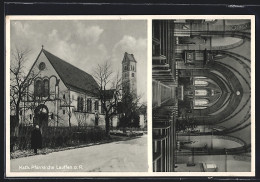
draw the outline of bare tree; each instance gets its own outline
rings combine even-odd
[[[109,136],[110,128],[110,121],[117,113],[118,108],[118,103],[120,99],[121,95],[121,77],[120,79],[119,74],[118,72],[114,78],[113,75],[113,71],[111,65],[107,60],[104,64],[98,64],[94,71],[94,78],[95,78],[98,85],[98,96],[101,102],[101,106],[103,109],[105,115],[105,119],[106,135]]]
[[[28,87],[32,84],[34,79],[40,73],[35,73],[32,69],[29,74],[26,71],[26,69],[25,64],[28,59],[28,56],[30,52],[29,48],[25,48],[21,49],[17,48],[11,51],[11,56],[10,77],[10,102],[11,110],[12,108],[15,112],[15,122],[19,124],[19,114],[21,109],[20,107],[21,103],[26,96],[28,89]]]
[[[119,125],[124,128],[127,127],[139,127],[140,125],[140,119],[139,115],[144,113],[142,113],[142,112],[145,105],[140,103],[141,96],[136,94],[136,92],[128,87],[129,83],[128,82],[124,82],[123,84],[122,82],[123,87],[123,91],[120,106],[121,104],[120,108],[121,116]]]

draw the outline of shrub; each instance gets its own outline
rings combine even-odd
[[[46,127],[42,132],[42,144],[43,148],[51,148],[66,147],[76,145],[92,143],[101,141],[105,139],[106,137],[105,130],[99,127],[70,127],[72,128],[64,127]],[[20,126],[19,130],[19,134],[18,137],[11,137],[10,140],[11,148],[11,152],[18,149],[22,150],[29,149],[30,149],[31,137],[31,133],[34,127],[30,126]]]

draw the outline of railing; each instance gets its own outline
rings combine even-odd
[[[228,135],[224,135],[224,132],[220,132],[222,131],[218,132],[213,132],[214,136],[213,134],[213,138],[222,139],[230,140],[238,143],[244,146],[245,144],[246,146],[246,142],[239,138],[232,136]],[[197,133],[193,132],[195,133],[178,133],[178,136],[197,136],[212,135],[212,132],[195,132]]]
[[[237,47],[241,46],[244,42],[244,40],[242,39],[237,42],[229,45],[221,46],[214,46],[210,49],[213,50],[225,50]]]
[[[235,148],[225,149],[226,148],[220,149],[213,149],[202,147],[197,147],[195,148],[184,146],[181,148],[187,150],[185,151],[178,151],[177,156],[191,156],[192,152],[191,150],[194,150],[194,155],[222,155],[229,154],[227,155],[235,154],[239,154],[246,153],[251,151],[251,145],[247,145],[249,146],[244,146]]]

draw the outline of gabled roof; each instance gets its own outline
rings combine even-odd
[[[88,93],[94,95],[98,94],[98,85],[94,78],[89,74],[80,69],[65,61],[52,54],[44,49],[42,49],[42,51],[50,62],[60,77],[61,79],[67,87],[72,89]]]
[[[129,62],[133,61],[131,62],[136,62],[136,61],[133,54],[129,54],[126,52],[125,51],[124,57],[122,62],[127,62],[125,61]]]

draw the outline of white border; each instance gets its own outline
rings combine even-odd
[[[147,113],[148,125],[148,166],[148,172],[10,172],[10,123],[6,121],[6,131],[5,135],[6,141],[6,177],[118,177],[137,176],[141,177],[150,176],[159,176],[163,177],[176,176],[180,177],[183,176],[199,176],[197,177],[206,176],[219,177],[223,176],[228,177],[238,177],[255,176],[255,16],[253,15],[158,15],[126,15],[120,16],[116,15],[112,16],[111,15],[95,16],[84,16],[86,15],[78,16],[33,16],[7,16],[5,20],[6,22],[6,65],[5,69],[6,79],[6,104],[5,109],[6,107],[5,117],[10,119],[10,107],[9,103],[10,91],[10,50],[10,20],[147,20],[147,41],[148,45],[147,58],[147,103],[148,109]],[[251,172],[152,172],[152,96],[152,23],[152,19],[251,19],[251,91],[251,143],[252,147],[251,154],[252,154],[251,161]]]

